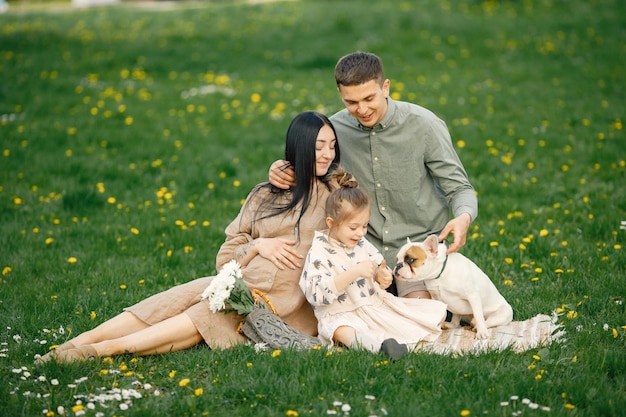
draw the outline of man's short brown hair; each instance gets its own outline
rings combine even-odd
[[[367,82],[371,80],[377,80],[382,85],[384,81],[384,72],[382,60],[376,55],[371,53],[359,51],[343,56],[336,64],[334,73],[337,85],[350,86],[359,85]]]

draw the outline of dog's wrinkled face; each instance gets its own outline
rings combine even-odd
[[[394,276],[401,279],[409,280],[414,278],[415,270],[424,265],[428,257],[426,251],[417,245],[415,244],[406,244],[400,251],[397,256],[398,262],[394,270]]]

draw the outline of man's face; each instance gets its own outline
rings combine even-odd
[[[387,98],[389,95],[389,88],[390,82],[387,78],[381,86],[376,80],[371,80],[365,83],[357,85],[349,86],[340,85],[338,89],[340,93],[345,106],[352,115],[365,127],[373,127],[383,119],[387,111]]]

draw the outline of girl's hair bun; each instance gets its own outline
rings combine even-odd
[[[358,188],[358,183],[356,179],[350,173],[346,172],[339,168],[333,175],[338,184],[342,188]]]

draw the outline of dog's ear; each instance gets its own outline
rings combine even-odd
[[[430,235],[424,242],[424,249],[426,250],[434,256],[437,256],[438,252],[438,246],[439,244],[437,235]]]

